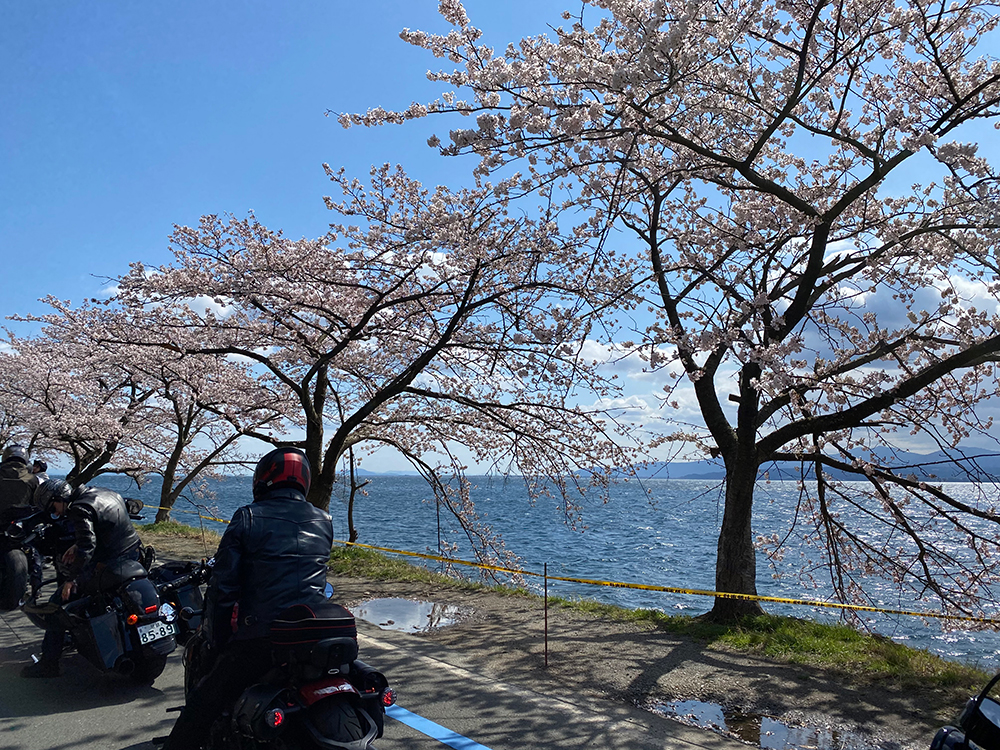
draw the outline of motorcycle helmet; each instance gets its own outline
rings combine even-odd
[[[257,464],[253,477],[253,496],[256,501],[272,490],[283,488],[297,489],[304,494],[308,494],[311,481],[311,467],[304,452],[296,448],[287,447],[274,450],[264,456]]]
[[[29,456],[28,451],[22,446],[17,444],[13,444],[7,446],[4,450],[2,456],[2,462],[5,463],[9,461],[19,461],[27,466]]]
[[[37,508],[44,511],[49,509],[52,502],[60,502],[69,503],[74,490],[65,480],[49,479],[38,486],[34,491],[33,500]]]

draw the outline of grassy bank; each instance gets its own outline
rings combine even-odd
[[[956,688],[972,693],[977,693],[992,675],[973,666],[947,660],[923,650],[909,647],[881,636],[864,633],[845,625],[822,623],[804,619],[766,615],[723,626],[693,617],[674,615],[651,609],[628,609],[585,599],[571,599],[549,596],[550,607],[567,609],[607,620],[642,624],[704,643],[715,649],[763,656],[780,661],[849,675],[852,680],[889,681],[905,686]],[[335,546],[330,558],[330,571],[336,575],[380,581],[421,583],[438,587],[468,591],[486,590],[501,595],[542,599],[526,589],[485,584],[443,574],[373,550]],[[216,532],[204,531],[174,521],[137,527],[144,540],[156,546],[159,538],[164,548],[169,548],[171,539],[197,541],[213,552],[221,537]]]
[[[194,539],[201,540],[210,545],[217,546],[221,539],[221,535],[211,530],[198,528],[174,521],[164,521],[151,524],[139,525],[135,523],[135,527],[145,543],[153,543],[156,538]]]
[[[890,680],[898,684],[961,689],[976,693],[992,676],[975,667],[947,660],[923,650],[909,647],[882,636],[863,633],[847,625],[831,624],[796,618],[767,615],[746,619],[732,625],[721,625],[703,621],[696,617],[672,615],[650,609],[628,609],[584,599],[570,599],[549,596],[549,605],[616,621],[642,623],[728,651],[758,655],[790,663],[849,674],[853,679]],[[465,590],[486,589],[506,595],[542,598],[523,589],[492,586],[455,578],[370,550],[336,547],[331,555],[330,570],[339,575],[380,580],[417,582]]]

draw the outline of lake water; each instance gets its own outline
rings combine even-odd
[[[478,485],[473,493],[479,513],[503,536],[506,546],[522,558],[521,568],[540,573],[545,562],[551,575],[698,589],[714,589],[714,568],[722,505],[719,482],[712,480],[643,480],[643,487],[653,495],[651,502],[634,483],[617,487],[606,505],[596,501],[584,510],[582,531],[568,527],[552,499],[531,504],[521,481],[471,478]],[[417,476],[374,476],[356,503],[355,520],[362,543],[434,555],[438,548],[437,509],[427,485]],[[912,617],[864,613],[864,620],[876,632],[955,660],[976,663],[986,669],[1000,670],[1000,635],[992,632],[942,631],[939,622]],[[626,607],[641,607],[694,615],[712,607],[709,597],[551,582],[549,592],[561,596],[582,596]],[[758,589],[761,595],[823,601],[825,591],[805,588],[794,573],[804,560],[816,558],[815,550],[792,548],[775,570],[763,554],[758,554]],[[794,482],[772,482],[758,492],[755,533],[770,535],[787,530],[797,490]],[[216,498],[198,501],[211,507],[210,514],[225,519],[251,498],[249,477],[237,477],[209,484]],[[933,611],[934,604],[903,599],[891,587],[868,578],[869,595],[883,608]],[[156,505],[158,488],[156,478],[140,490],[123,477],[102,477],[94,482]],[[828,621],[838,619],[838,610],[766,603],[770,612]],[[347,488],[338,486],[330,503],[335,538],[347,539],[346,508]],[[455,520],[442,510],[440,531],[444,542],[458,542],[468,560],[468,543]],[[174,519],[197,526],[197,516],[176,512],[195,509],[190,500],[181,500],[175,505]],[[959,494],[971,492],[973,485],[952,485]],[[205,520],[206,526],[221,532],[225,525]],[[529,587],[540,589],[540,578],[527,578]],[[431,568],[441,565],[432,561],[422,561]]]

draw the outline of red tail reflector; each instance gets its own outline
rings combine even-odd
[[[158,606],[157,604],[153,604],[146,607],[145,608],[144,612],[147,614],[153,613],[157,610]]]
[[[385,688],[382,693],[382,699],[383,705],[387,707],[396,704],[396,693],[394,689],[390,688]]]

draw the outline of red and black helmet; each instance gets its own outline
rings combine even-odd
[[[284,488],[294,488],[307,495],[311,481],[311,470],[309,462],[304,452],[296,448],[286,447],[274,450],[264,456],[256,466],[253,478],[252,490],[254,499],[258,499],[272,490]]]

